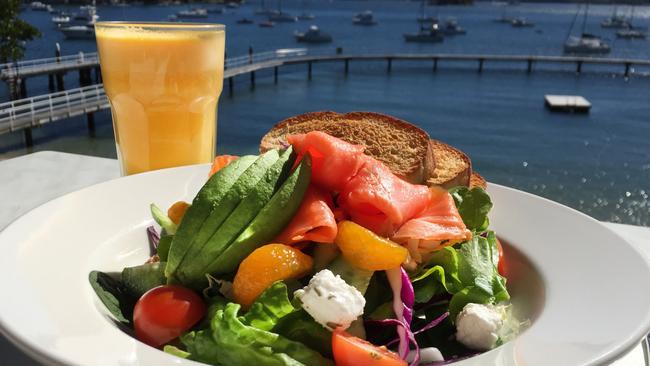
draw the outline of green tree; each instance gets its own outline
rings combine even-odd
[[[18,18],[21,2],[20,0],[0,0],[0,63],[4,63],[18,60],[23,57],[25,49],[25,42],[40,36],[39,30],[23,20]]]

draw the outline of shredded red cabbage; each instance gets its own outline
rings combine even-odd
[[[413,332],[414,335],[416,335],[433,328],[438,325],[445,319],[449,316],[449,312],[446,312],[441,315],[417,331]],[[386,344],[387,347],[392,345],[399,341],[399,338],[396,338],[387,343]]]
[[[397,319],[401,325],[396,329],[399,337],[398,353],[403,360],[407,358],[410,348],[410,344],[414,343],[416,354],[411,366],[417,366],[419,363],[419,347],[411,330],[410,325],[413,315],[414,298],[415,296],[412,284],[405,270],[401,267],[398,269],[387,270],[386,273],[393,292],[393,309]]]
[[[152,256],[156,254],[157,254],[157,249],[160,238],[160,235],[156,230],[154,226],[150,226],[146,228],[150,249],[150,252]]]
[[[382,320],[366,320],[365,323],[371,323],[385,325],[394,325],[398,327],[398,332],[401,328],[406,338],[407,351],[409,348],[409,342],[414,344],[415,348],[415,357],[410,366],[418,366],[419,364],[420,356],[419,352],[420,350],[414,335],[410,329],[404,322],[396,319],[384,319]],[[407,353],[408,356],[408,350]]]

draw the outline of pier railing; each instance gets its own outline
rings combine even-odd
[[[18,130],[65,118],[91,113],[108,107],[108,102],[102,84],[97,84],[90,86],[44,95],[8,102],[0,104],[0,134]]]
[[[532,72],[534,64],[574,64],[576,73],[582,73],[583,64],[612,65],[607,71],[618,72],[628,78],[634,71],[633,66],[650,66],[650,60],[561,56],[501,55],[426,54],[343,54],[338,49],[336,53],[326,49],[318,53],[309,52],[305,49],[282,49],[225,59],[224,78],[227,82],[230,95],[234,94],[234,77],[245,74],[250,75],[251,88],[255,86],[255,74],[259,71],[272,69],[274,82],[278,83],[278,69],[282,66],[303,64],[307,66],[307,75],[311,80],[313,64],[324,62],[343,62],[345,75],[349,72],[349,66],[352,61],[377,61],[386,63],[386,71],[391,72],[394,61],[408,61],[431,62],[435,72],[440,61],[476,62],[478,72],[482,72],[486,62],[495,63],[499,62],[522,63],[527,66],[527,71]],[[31,128],[60,119],[84,114],[88,115],[90,132],[94,130],[93,113],[109,106],[102,84],[98,84],[65,91],[17,100],[0,104],[0,134],[24,129],[27,144],[31,145]],[[51,66],[53,61],[57,63],[78,64],[88,62],[97,62],[97,54],[86,54],[82,56],[71,56],[22,62],[18,67],[25,69]]]
[[[99,60],[96,52],[86,53],[81,52],[74,55],[69,55],[57,57],[28,60],[0,64],[0,79],[5,80],[18,77],[23,78],[25,77],[82,68],[94,67],[99,65]]]

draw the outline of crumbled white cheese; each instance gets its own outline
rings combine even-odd
[[[472,303],[468,303],[458,315],[456,321],[457,332],[456,333],[456,339],[461,343],[469,348],[482,351],[494,348],[499,338],[499,332],[504,323],[503,314],[505,313],[493,305],[485,305]]]
[[[437,348],[433,347],[429,347],[420,349],[420,364],[426,364],[435,362],[440,361],[444,361],[444,358],[441,352]],[[411,350],[407,356],[406,360],[409,364],[414,361],[416,350]]]
[[[355,288],[349,285],[338,275],[335,276],[330,270],[324,269],[313,276],[307,286],[302,289],[295,291],[294,296],[302,301],[302,306],[314,319],[318,323],[331,330],[340,327],[347,329],[353,321],[363,314],[363,310],[365,305],[365,299],[361,293]]]

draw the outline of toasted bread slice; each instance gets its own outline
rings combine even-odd
[[[472,168],[471,161],[468,156],[461,151],[440,141],[434,140],[430,140],[430,147],[433,153],[433,158],[435,162],[434,170],[430,172],[429,177],[426,182],[428,186],[439,186],[447,189],[452,187],[461,185],[466,186],[470,186],[470,179],[472,175]]]
[[[469,188],[473,188],[478,187],[485,189],[486,189],[487,185],[486,181],[482,176],[475,172],[472,172],[472,174],[470,178]]]
[[[348,142],[365,146],[365,153],[381,161],[389,167],[393,173],[412,183],[423,184],[434,169],[434,159],[429,142],[429,135],[423,130],[409,123],[391,116],[372,112],[354,112],[343,114],[327,111],[302,114],[286,119],[275,125],[262,139],[260,146],[261,153],[273,148],[286,147],[286,136],[290,134],[306,133],[312,131],[321,131]]]

